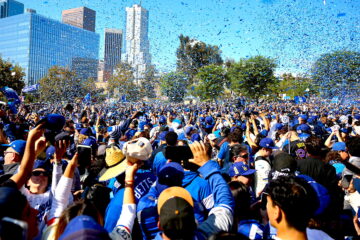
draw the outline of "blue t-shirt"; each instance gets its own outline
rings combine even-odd
[[[124,190],[124,188],[120,188],[122,189],[118,190],[114,197],[110,202],[106,210],[104,221],[105,221],[104,228],[110,233],[115,227],[121,213],[122,209]],[[149,170],[145,170],[139,169],[136,174],[135,179],[134,188],[134,192],[136,203],[137,204],[140,198],[144,196],[149,190],[151,186],[156,180],[156,178],[153,173]]]

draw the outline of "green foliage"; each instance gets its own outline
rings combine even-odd
[[[145,74],[145,78],[142,82],[140,90],[143,94],[145,96],[149,98],[155,98],[156,96],[155,87],[159,84],[159,80],[157,76],[157,72],[154,66],[150,66],[148,70],[147,70]]]
[[[16,65],[15,66],[13,65],[9,62],[4,60],[0,57],[0,88],[7,86],[15,90],[19,95],[24,87],[25,86],[24,79],[25,74],[20,66]]]
[[[194,95],[198,96],[202,100],[211,100],[221,96],[223,94],[226,81],[226,76],[224,70],[222,66],[212,65],[201,67],[195,77],[196,83],[194,91]]]
[[[71,71],[67,68],[59,66],[53,66],[48,70],[48,74],[43,78],[39,82],[39,89],[40,99],[43,101],[48,102],[71,101],[78,97],[83,97],[84,92],[82,90],[82,84],[81,80],[76,78],[76,72]]]
[[[218,46],[211,45],[194,39],[191,39],[187,36],[180,35],[179,38],[180,42],[180,46],[178,48],[176,52],[177,56],[177,71],[182,72],[188,75],[188,76],[191,81],[197,73],[200,68],[204,66],[214,64],[218,65],[222,65],[223,61],[221,57],[221,51]]]
[[[294,76],[290,73],[285,73],[281,76],[281,80],[277,84],[272,86],[271,89],[279,94],[285,94],[290,97],[293,98],[296,96],[302,96],[306,93],[310,94],[312,95],[317,94],[317,88],[311,78],[301,77],[296,77]]]
[[[231,84],[231,89],[237,93],[240,93],[246,96],[257,100],[267,94],[271,92],[271,86],[277,83],[277,80],[274,75],[274,71],[277,66],[274,59],[269,58],[261,56],[257,56],[247,59],[241,59],[239,62],[231,64],[230,68],[228,70],[228,74]]]
[[[93,96],[97,96],[104,92],[104,89],[102,88],[97,88],[96,85],[96,80],[93,78],[89,78],[84,81],[82,81],[82,89],[83,95],[87,95],[85,94],[90,93],[92,97]]]
[[[321,92],[324,96],[331,97],[340,94],[344,92],[355,94],[359,94],[360,84],[360,53],[352,51],[335,51],[335,52],[322,55],[314,64],[312,70],[312,77],[319,87]]]
[[[143,96],[142,94],[141,96],[140,86],[135,83],[134,74],[132,67],[129,64],[125,63],[120,63],[116,68],[115,74],[108,80],[108,89],[111,94],[118,95],[118,97],[121,97],[122,95],[126,95],[127,100],[132,101],[136,101],[142,98]]]
[[[181,102],[183,99],[186,93],[186,89],[188,85],[188,80],[187,76],[183,73],[179,72],[172,72],[163,76],[160,80],[161,93],[168,97],[170,101],[177,102]]]

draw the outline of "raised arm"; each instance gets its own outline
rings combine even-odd
[[[201,176],[206,179],[209,183],[212,190],[214,201],[214,207],[210,211],[207,220],[200,224],[198,228],[202,239],[206,239],[212,235],[222,231],[228,232],[231,228],[233,223],[233,217],[234,201],[230,189],[225,181],[221,175],[219,170],[219,166],[215,161],[210,161],[206,151],[205,145],[202,143],[196,142],[190,145],[191,150],[195,158],[189,161],[201,167],[198,170]]]
[[[40,124],[29,132],[24,153],[20,166],[18,173],[12,176],[10,179],[15,182],[19,190],[23,185],[24,185],[31,176],[32,171],[34,162],[37,156],[45,149],[46,145],[46,140],[43,136],[44,130],[44,123]]]

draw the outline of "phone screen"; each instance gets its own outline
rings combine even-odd
[[[193,158],[193,155],[191,150],[189,146],[167,146],[165,149],[165,158],[167,159],[171,159],[171,160],[176,162],[187,161]]]
[[[348,188],[352,179],[353,175],[344,175],[343,180],[342,178],[341,184],[343,188]]]
[[[91,152],[92,150],[90,146],[84,145],[78,145],[77,149],[78,155],[78,162],[81,168],[82,167],[86,167],[90,165],[91,163]]]

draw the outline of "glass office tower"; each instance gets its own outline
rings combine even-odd
[[[3,18],[12,16],[24,13],[24,4],[21,3],[13,0],[0,0],[0,18]]]
[[[8,60],[15,64],[19,64],[24,70],[26,74],[25,81],[26,85],[32,85],[37,83],[47,72],[50,67],[55,65],[72,67],[74,59],[88,59],[88,61],[83,61],[89,69],[88,73],[93,73],[93,68],[97,69],[97,64],[88,64],[98,59],[99,41],[99,36],[98,34],[53,20],[34,13],[25,13],[20,15],[0,19],[0,54],[4,60]],[[87,78],[86,75],[81,77]]]

